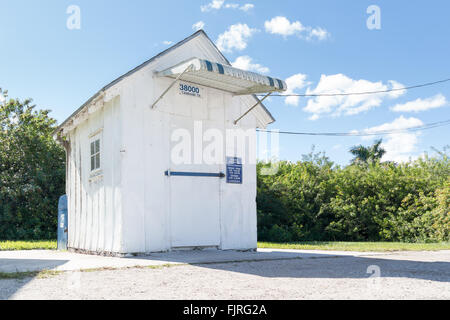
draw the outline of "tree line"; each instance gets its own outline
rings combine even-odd
[[[258,240],[282,242],[297,241],[401,241],[409,242],[449,241],[450,227],[450,162],[445,152],[438,153],[436,157],[424,156],[416,160],[405,163],[382,162],[381,159],[385,152],[380,146],[382,140],[378,140],[370,147],[356,146],[349,151],[355,156],[350,165],[342,167],[334,164],[324,153],[311,153],[296,163],[285,161],[278,162],[278,172],[271,176],[261,175],[264,166],[275,164],[259,163],[257,167],[258,177],[257,182]]]
[[[0,94],[4,100],[0,105],[0,240],[29,240],[52,239],[56,238],[57,216],[57,205],[59,197],[65,193],[65,151],[52,138],[52,133],[56,126],[56,120],[49,116],[49,110],[37,110],[30,99],[22,101],[15,99],[8,99],[7,92],[0,89]]]

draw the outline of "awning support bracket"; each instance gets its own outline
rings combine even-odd
[[[234,125],[235,125],[244,117],[256,107],[263,101],[273,93],[274,92],[270,92],[266,95],[253,106],[247,110],[247,111],[234,121]]]
[[[151,109],[153,109],[156,105],[167,93],[175,84],[184,74],[192,69],[193,65],[194,64],[190,64],[182,73],[178,75],[175,79],[169,86],[159,97],[151,106]]]

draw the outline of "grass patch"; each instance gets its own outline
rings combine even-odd
[[[48,278],[62,274],[68,272],[78,272],[85,273],[107,271],[115,271],[135,269],[161,269],[178,266],[184,266],[188,264],[171,264],[166,264],[146,266],[140,266],[120,267],[116,268],[112,267],[105,267],[85,269],[66,271],[46,270],[38,271],[16,272],[0,272],[0,280],[17,279],[34,278],[43,279]]]
[[[10,273],[0,272],[0,278],[1,280],[16,279],[23,279],[36,276],[40,273],[38,272],[12,272]]]
[[[450,242],[430,243],[413,243],[391,242],[307,242],[285,243],[262,242],[258,242],[258,248],[294,249],[309,250],[325,250],[348,251],[354,251],[367,252],[371,251],[378,252],[401,251],[427,251],[446,250],[450,250]]]
[[[56,240],[49,240],[47,241],[0,241],[0,251],[23,250],[35,250],[39,249],[50,250],[56,250],[57,248],[57,244]]]
[[[355,242],[314,241],[310,242],[279,243],[271,242],[258,242],[258,248],[298,249],[305,250],[325,250],[348,251],[359,251],[363,252],[372,251],[379,251],[383,252],[388,251],[425,251],[450,250],[450,242],[428,243],[415,243],[393,242]],[[21,250],[57,250],[57,244],[56,240],[49,240],[47,241],[0,241],[0,251]]]
[[[43,271],[39,271],[17,272],[9,272],[11,273],[0,272],[0,280],[15,279],[23,279],[27,278],[34,277],[41,279],[48,278],[52,276],[58,275],[62,273],[63,271],[44,270]]]

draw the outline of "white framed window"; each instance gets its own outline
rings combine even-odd
[[[99,170],[101,167],[101,147],[100,138],[98,137],[94,137],[96,138],[91,139],[90,146],[90,164],[91,172]]]

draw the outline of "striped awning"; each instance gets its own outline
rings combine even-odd
[[[244,95],[261,93],[278,92],[285,91],[287,88],[286,83],[282,80],[221,64],[198,58],[192,58],[157,73],[157,76],[161,76],[175,78],[185,81],[230,92],[236,95]]]

